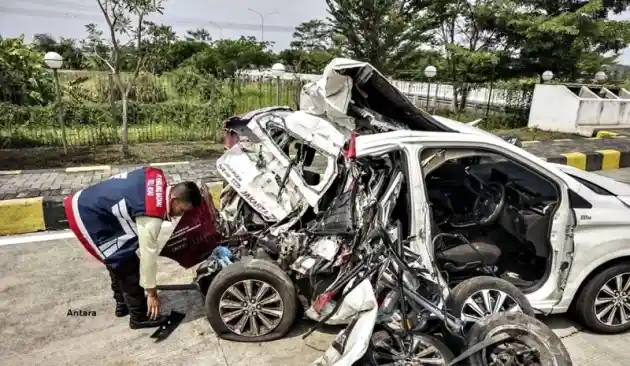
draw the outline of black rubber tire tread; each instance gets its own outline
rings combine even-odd
[[[462,309],[465,301],[476,292],[489,289],[499,290],[505,293],[514,299],[518,303],[524,314],[534,316],[535,312],[531,304],[523,292],[519,290],[516,286],[505,280],[496,277],[486,276],[480,276],[465,280],[453,288],[447,301],[447,308],[455,317],[460,318]]]
[[[208,289],[205,301],[206,314],[211,326],[220,338],[238,342],[265,342],[279,339],[288,333],[294,324],[298,313],[298,302],[296,289],[290,278],[280,267],[269,261],[257,259],[248,259],[230,264],[220,271],[212,281]],[[223,322],[218,312],[220,298],[224,291],[233,284],[247,279],[262,280],[276,289],[283,301],[283,316],[278,326],[270,333],[256,337],[241,336],[230,331]]]
[[[469,347],[484,340],[489,333],[494,329],[498,327],[505,327],[521,332],[526,332],[530,340],[536,341],[540,346],[535,348],[541,353],[541,366],[569,366],[573,365],[571,358],[568,351],[558,336],[540,320],[522,313],[503,313],[485,317],[481,321],[476,323],[467,334],[467,342]],[[486,364],[483,359],[482,352],[478,352],[467,359],[464,363],[471,366],[482,366]]]
[[[593,307],[597,294],[604,284],[617,275],[623,273],[630,273],[630,263],[620,263],[602,271],[593,277],[583,288],[577,296],[575,304],[575,311],[579,322],[591,331],[603,334],[616,334],[624,332],[630,329],[630,322],[624,325],[616,326],[608,326],[600,322],[597,318]]]
[[[353,366],[378,366],[373,357],[372,348],[373,350],[373,340],[380,338],[387,338],[391,337],[390,333],[386,330],[375,331],[370,340],[370,344],[366,352],[362,358],[353,364]],[[426,334],[415,334],[415,335],[423,338],[438,350],[444,359],[446,366],[455,358],[453,351],[441,340],[433,336]]]

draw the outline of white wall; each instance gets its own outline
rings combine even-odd
[[[535,87],[533,95],[529,118],[528,127],[533,127],[549,131],[555,131],[572,133],[576,131],[576,125],[577,111],[579,107],[579,99],[576,95],[563,85],[544,84],[540,84]]]
[[[591,136],[595,130],[606,128],[630,128],[630,94],[626,89],[621,89],[618,96],[607,88],[601,88],[599,95],[584,85],[577,95],[563,85],[542,84],[535,87],[529,118],[528,126],[550,131],[555,131],[571,133],[579,133],[586,136]]]

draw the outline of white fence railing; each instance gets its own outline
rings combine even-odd
[[[434,104],[436,101],[449,102],[454,100],[454,89],[452,85],[443,83],[431,83],[397,80],[392,80],[392,84],[407,96],[415,102],[426,100],[429,93],[431,94],[429,98]],[[525,102],[526,98],[525,92],[516,90],[511,90],[499,88],[493,88],[491,91],[489,87],[481,86],[480,87],[472,88],[468,94],[467,103],[474,105],[487,105],[490,98],[490,106],[499,107],[512,106],[516,104],[521,104]],[[316,81],[322,76],[318,74],[296,74],[288,72],[281,77],[285,80],[299,79],[303,81]],[[271,71],[264,71],[252,70],[246,72],[246,77],[257,79],[255,78],[272,79]]]
[[[452,85],[445,83],[432,83],[398,80],[391,80],[392,84],[415,103],[422,102],[426,100],[429,93],[431,94],[429,98],[432,104],[439,102],[446,103],[454,100],[454,89]],[[494,107],[517,106],[527,103],[527,97],[524,91],[513,90],[498,88],[491,89],[485,86],[479,86],[469,90],[467,101],[467,105],[488,105],[488,100],[491,99],[489,105]],[[271,71],[266,70],[248,70],[241,73],[240,77],[244,79],[255,80],[268,80],[272,79]],[[292,80],[299,79],[303,81],[317,81],[322,76],[319,74],[297,74],[286,71],[281,78],[284,80]],[[63,70],[63,72],[78,72],[70,70]],[[102,72],[104,75],[108,72]],[[88,73],[96,73],[92,71]]]

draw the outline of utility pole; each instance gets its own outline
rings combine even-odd
[[[219,38],[222,39],[223,39],[222,32],[223,28],[221,26],[214,22],[210,21],[209,22],[209,23],[219,29]]]
[[[272,12],[267,14],[263,14],[251,8],[248,8],[248,10],[256,14],[260,17],[261,21],[261,42],[264,42],[264,20],[265,16],[268,16],[278,14],[278,12]]]

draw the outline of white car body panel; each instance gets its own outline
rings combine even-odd
[[[217,168],[222,177],[233,187],[238,194],[268,222],[276,222],[285,218],[296,208],[305,202],[314,208],[337,176],[336,160],[341,153],[345,138],[330,122],[320,117],[300,112],[295,112],[285,117],[283,124],[281,119],[271,118],[266,113],[253,118],[247,125],[253,135],[259,140],[255,143],[237,144],[222,155],[217,161]],[[320,176],[320,182],[315,186],[308,185],[300,174],[299,167],[295,166],[291,169],[287,183],[281,194],[281,182],[290,164],[289,158],[267,133],[269,123],[273,123],[287,133],[315,149],[327,159],[326,171]],[[258,161],[263,161],[263,165],[259,166]]]
[[[563,298],[554,309],[554,313],[566,312],[579,288],[590,274],[601,266],[610,261],[626,257],[630,260],[630,209],[627,205],[630,195],[630,185],[616,181],[610,178],[565,165],[553,164],[567,173],[589,181],[613,193],[624,196],[603,195],[595,193],[583,184],[577,193],[592,204],[592,208],[575,208],[577,223],[574,235],[576,249],[573,264],[573,268],[569,275]]]
[[[219,173],[242,198],[268,222],[276,222],[284,218],[300,204],[301,196],[295,194],[295,187],[288,184],[279,198],[280,187],[275,176],[271,171],[275,169],[280,169],[282,162],[274,159],[272,155],[263,153],[269,169],[260,169],[256,167],[257,150],[252,153],[244,153],[241,145],[237,144],[223,154],[217,161],[217,169]]]
[[[297,192],[314,208],[323,195],[330,186],[337,175],[337,169],[336,160],[341,153],[341,149],[345,140],[343,135],[328,121],[320,117],[300,112],[291,113],[284,121],[286,125],[282,126],[288,134],[301,140],[325,156],[327,160],[327,167],[317,186],[309,186],[298,171],[297,167],[293,167],[289,175],[289,179],[296,188]],[[259,140],[263,150],[267,151],[280,163],[278,167],[272,171],[282,179],[290,165],[289,159],[266,132],[268,128],[266,124],[273,123],[274,119],[262,118],[254,118],[247,126]],[[270,170],[263,167],[257,169],[268,171]]]
[[[581,284],[593,270],[611,260],[630,255],[630,208],[622,201],[630,199],[630,186],[596,174],[582,171],[571,167],[549,163],[493,135],[473,127],[451,120],[446,122],[448,126],[462,133],[425,132],[419,131],[398,131],[357,137],[356,144],[357,157],[372,155],[376,156],[398,149],[406,152],[410,161],[419,161],[417,149],[421,147],[434,148],[441,146],[453,145],[475,149],[491,149],[519,162],[551,179],[561,187],[560,206],[552,219],[550,238],[553,256],[551,273],[542,287],[527,295],[534,308],[546,313],[559,313],[566,312]],[[592,204],[592,208],[584,209],[570,207],[568,193],[571,189]],[[600,195],[592,191],[568,174],[590,181],[615,194],[622,195],[618,198],[612,195]],[[421,222],[426,210],[414,206],[411,219],[416,222],[415,231],[428,228],[426,224]],[[412,247],[421,255],[433,255],[428,236]],[[416,182],[411,188],[415,197],[423,200],[424,187]],[[438,118],[442,123],[445,119]]]

